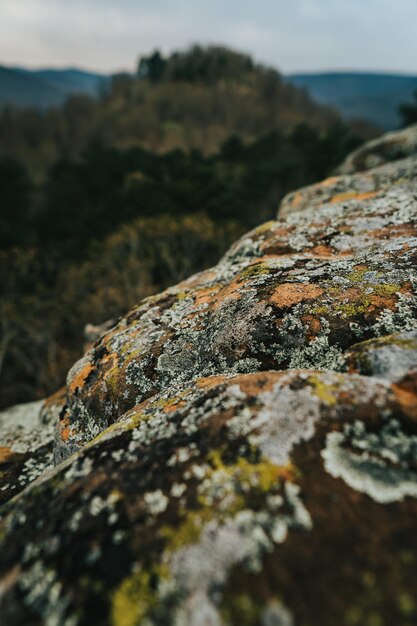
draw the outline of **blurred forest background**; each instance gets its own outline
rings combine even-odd
[[[231,243],[246,230],[274,216],[284,193],[328,176],[350,151],[379,131],[364,122],[343,123],[335,111],[312,102],[306,91],[285,82],[276,70],[254,63],[250,57],[221,47],[195,48],[164,58],[157,52],[139,61],[136,75],[115,75],[98,96],[72,96],[61,106],[46,110],[5,106],[0,112],[0,281],[2,293],[0,319],[0,395],[2,407],[44,396],[63,385],[66,372],[83,351],[83,329],[86,323],[98,324],[121,314],[136,302],[216,262]],[[412,103],[404,107],[404,119],[412,122],[417,108]]]

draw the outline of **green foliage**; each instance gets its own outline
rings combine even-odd
[[[160,52],[156,51],[148,57],[141,57],[138,66],[138,76],[146,77],[153,82],[165,80],[179,82],[189,82],[193,83],[200,82],[206,84],[213,84],[223,80],[237,81],[251,73],[255,70],[255,66],[251,58],[247,55],[233,51],[221,46],[210,46],[205,48],[195,45],[185,52],[174,52],[169,58],[165,59],[161,56]],[[259,65],[255,71],[262,73],[268,70]],[[274,71],[275,78],[278,82],[280,76]]]
[[[90,322],[97,324],[118,316],[143,298],[185,278],[195,271],[215,263],[224,251],[242,232],[242,227],[236,222],[215,223],[204,215],[169,216],[165,215],[137,219],[129,224],[123,225],[101,241],[91,241],[80,259],[63,258],[60,249],[62,242],[57,242],[55,247],[16,248],[0,251],[0,292],[8,296],[0,299],[0,346],[3,352],[0,367],[1,407],[50,394],[64,383],[66,372],[83,350],[83,327]]]
[[[159,51],[156,51],[148,57],[143,57],[139,60],[138,69],[138,76],[141,78],[148,78],[152,82],[156,82],[162,79],[166,68],[166,61],[162,57]]]
[[[25,167],[15,159],[4,157],[0,159],[0,246],[8,246],[14,243],[21,244],[26,244],[30,240],[31,230],[30,200],[32,185],[29,175]]]
[[[120,225],[138,218],[158,215],[181,216],[193,214],[204,215],[215,221],[236,220],[246,229],[274,216],[279,202],[285,193],[326,176],[358,142],[345,126],[339,124],[324,133],[305,125],[297,126],[292,133],[285,135],[278,131],[271,132],[256,141],[245,145],[238,136],[233,136],[224,143],[219,154],[207,157],[196,151],[188,153],[177,149],[161,156],[139,147],[121,151],[97,141],[90,144],[80,159],[62,158],[50,169],[44,185],[39,186],[29,207],[28,186],[21,167],[20,179],[16,174],[7,199],[8,239],[3,239],[3,245],[23,244],[22,229],[25,223],[21,205],[25,201],[25,212],[31,216],[32,234],[31,242],[40,244],[49,250],[59,248],[60,256],[81,256],[92,239],[102,239]]]
[[[415,91],[414,96],[414,102],[404,104],[399,107],[399,112],[401,116],[402,120],[402,126],[405,127],[417,123],[417,91]]]

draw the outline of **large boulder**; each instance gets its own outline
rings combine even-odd
[[[0,624],[79,626],[92,623],[119,626],[218,626],[222,625],[299,626],[410,626],[417,622],[417,540],[417,317],[416,278],[417,228],[416,159],[412,155],[370,171],[342,175],[285,199],[281,210],[287,216],[258,227],[235,244],[218,265],[144,301],[104,331],[68,374],[64,408],[56,402],[55,469],[43,467],[25,480],[25,490],[7,501],[2,508],[0,579]],[[46,424],[48,464],[51,456],[51,430]],[[8,447],[14,419],[8,420]],[[37,429],[43,420],[31,418]]]
[[[340,174],[349,174],[371,169],[384,163],[390,162],[417,154],[417,124],[398,131],[393,131],[366,143],[351,154],[338,169]]]
[[[415,270],[417,258],[416,184],[414,179],[417,169],[413,161],[396,172],[398,176],[366,198],[343,198],[306,207],[281,219],[260,226],[236,243],[217,266],[139,304],[97,340],[90,350],[68,373],[68,407],[61,420],[61,445],[56,448],[57,460],[61,460],[101,432],[133,406],[176,383],[191,381],[197,377],[228,373],[244,373],[271,369],[320,368],[338,370],[342,365],[344,352],[353,344],[389,333],[415,328],[417,307]],[[302,192],[310,199],[311,189]]]

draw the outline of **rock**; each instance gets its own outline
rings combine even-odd
[[[5,538],[1,549],[4,592],[2,623],[87,624],[93,617],[96,623],[131,624],[263,624],[272,611],[292,624],[322,624],[349,623],[345,618],[368,624],[373,615],[383,615],[386,624],[411,624],[416,614],[413,602],[416,581],[415,534],[417,483],[415,422],[404,412],[402,394],[386,380],[357,375],[303,370],[204,378],[157,395],[139,405],[6,508]]]
[[[403,166],[399,178],[367,199],[345,199],[313,206],[257,228],[238,241],[217,266],[141,303],[104,334],[68,374],[68,403],[61,422],[61,444],[56,450],[58,461],[96,436],[133,406],[179,382],[191,381],[196,377],[277,369],[312,368],[337,370],[342,367],[344,351],[358,342],[390,333],[411,330],[416,324],[417,199],[413,167]],[[410,180],[404,174],[411,171]]]
[[[86,350],[105,332],[115,324],[116,320],[112,319],[99,325],[95,325],[90,323],[86,324],[84,328],[84,336],[86,343]]]
[[[289,194],[283,200],[279,208],[278,217],[283,218],[294,212],[322,205],[326,203],[333,204],[350,201],[361,202],[365,209],[367,201],[397,185],[401,185],[404,181],[413,182],[417,181],[417,156],[413,156],[406,159],[402,159],[362,172],[351,175],[347,174],[333,177]]]
[[[18,405],[0,412],[0,504],[6,501],[21,491],[28,484],[38,477],[48,468],[53,467],[53,445],[57,421],[65,401],[65,388],[49,399]]]
[[[410,626],[417,621],[416,515],[417,511],[417,323],[416,274],[417,230],[416,156],[410,156],[364,173],[348,174],[305,189],[283,201],[286,217],[260,226],[236,243],[219,264],[140,304],[104,331],[68,375],[65,406],[51,411],[59,415],[54,451],[56,468],[46,470],[1,509],[0,624],[83,626],[92,623],[116,626],[214,625],[349,626]],[[25,408],[10,433],[31,414],[35,432],[42,427],[39,406]],[[399,151],[386,148],[384,154],[397,159]],[[50,425],[43,426],[50,447]],[[374,141],[363,152],[376,150]]]
[[[338,169],[339,174],[350,174],[370,169],[385,163],[411,156],[417,154],[417,124],[408,127],[399,131],[393,131],[366,143],[348,156],[344,163]]]
[[[349,370],[353,371],[366,375],[380,377],[395,382],[400,382],[404,377],[412,375],[417,372],[417,330],[413,330],[366,341],[352,347],[346,355],[345,360]]]

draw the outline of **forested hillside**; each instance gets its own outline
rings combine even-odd
[[[0,241],[0,287],[6,296],[1,302],[0,388],[3,405],[45,395],[63,384],[66,371],[82,350],[84,324],[97,323],[118,315],[140,299],[216,262],[232,241],[245,230],[274,216],[280,200],[287,192],[327,176],[363,138],[339,120],[335,113],[312,102],[305,93],[284,83],[276,71],[256,64],[248,57],[222,48],[194,49],[164,59],[157,53],[139,61],[137,77],[121,76],[114,79],[109,92],[96,101],[87,97],[71,98],[62,108],[46,111],[6,109],[0,117]]]
[[[193,48],[186,52],[173,54],[165,60],[158,52],[139,60],[137,73],[114,76],[109,87],[98,99],[85,95],[70,97],[63,107],[43,111],[32,109],[23,110],[6,108],[0,115],[0,151],[23,161],[37,178],[41,178],[58,157],[78,158],[93,139],[120,149],[125,149],[138,145],[158,153],[178,148],[188,151],[196,149],[207,155],[216,153],[224,141],[236,133],[244,141],[251,141],[274,129],[288,132],[299,124],[306,122],[315,129],[326,130],[337,122],[338,116],[335,111],[312,101],[305,91],[287,83],[276,70],[254,63],[250,57],[222,48]]]

